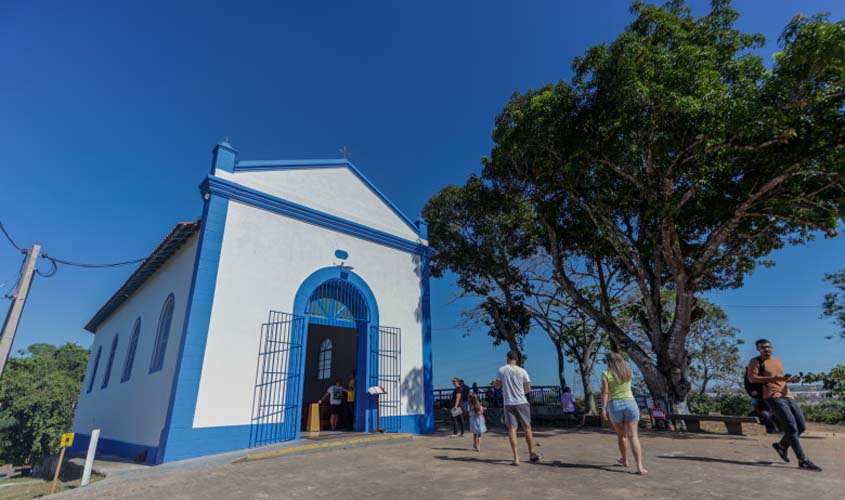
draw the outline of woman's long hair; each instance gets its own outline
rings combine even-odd
[[[612,352],[608,352],[605,357],[606,364],[608,369],[614,377],[619,383],[625,383],[631,380],[633,376],[633,372],[620,353]]]

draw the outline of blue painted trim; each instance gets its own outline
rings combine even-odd
[[[175,457],[196,456],[204,454],[205,445],[200,431],[192,428],[210,320],[229,201],[224,197],[212,195],[205,202],[195,260],[190,294],[188,299],[183,331],[180,339],[179,352],[173,378],[165,424],[162,431],[156,463],[175,460]],[[221,445],[237,446],[236,442],[225,441]],[[249,434],[247,430],[246,444],[242,447],[248,446]]]
[[[248,204],[322,227],[418,255],[424,255],[433,252],[428,246],[415,242],[354,222],[301,205],[213,176],[208,176],[201,186],[203,192]]]
[[[427,427],[430,419],[430,414],[415,414],[413,415],[403,415],[396,417],[382,417],[382,427],[387,428],[398,428],[400,433],[423,434],[431,434],[435,429]],[[397,427],[395,424],[395,419],[400,419]]]
[[[212,157],[211,174],[214,174],[217,169],[223,170],[229,172],[234,172],[238,151],[233,148],[228,142],[223,141],[214,146],[212,153]]]
[[[154,446],[144,445],[100,437],[97,446],[97,455],[111,455],[132,460],[145,451],[147,451],[146,460],[142,463],[153,464],[157,455],[158,449]],[[72,454],[86,454],[90,439],[90,434],[75,433],[73,445],[67,450]]]
[[[355,431],[367,432],[373,428],[372,424],[376,410],[373,400],[366,392],[366,383],[360,383],[368,380],[368,355],[371,348],[370,344],[369,325],[379,325],[379,313],[376,298],[369,286],[359,275],[349,270],[343,270],[338,267],[328,267],[317,270],[307,277],[299,287],[294,300],[293,314],[304,318],[304,335],[303,348],[297,361],[297,373],[303,374],[305,356],[307,351],[308,329],[311,318],[306,313],[312,295],[321,284],[331,279],[344,279],[357,288],[367,302],[369,322],[358,321],[357,332],[355,415]],[[304,384],[304,375],[299,379],[300,386],[298,391],[287,390],[287,394],[297,394],[297,399],[285,403],[301,407]],[[301,412],[297,412],[296,439],[300,437],[301,423]]]
[[[96,356],[94,360],[93,370],[91,373],[91,377],[88,382],[88,386],[86,392],[87,394],[92,392],[98,369],[99,363],[101,356],[102,346],[101,344],[98,348]]]
[[[421,307],[422,311],[423,359],[424,397],[425,420],[422,425],[421,432],[426,433],[434,432],[434,407],[433,374],[432,339],[431,320],[430,289],[430,263],[428,255],[423,255],[420,262],[421,272]]]
[[[316,160],[287,160],[265,161],[243,161],[237,162],[234,166],[234,172],[247,171],[290,170],[346,167],[357,177],[409,227],[416,232],[418,231],[417,226],[392,202],[353,164],[347,159],[321,159]]]

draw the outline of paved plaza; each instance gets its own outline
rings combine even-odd
[[[782,464],[771,449],[772,437],[764,435],[743,436],[648,433],[642,438],[649,475],[641,477],[613,464],[618,456],[614,436],[606,431],[539,429],[536,436],[545,460],[539,464],[511,465],[506,436],[492,432],[485,435],[481,454],[471,450],[471,437],[451,438],[442,433],[394,443],[287,456],[159,474],[142,475],[131,480],[103,481],[86,490],[61,495],[68,498],[287,499],[447,499],[468,498],[501,499],[548,499],[552,498],[651,499],[776,498],[826,500],[841,499],[845,486],[845,436],[835,432],[810,431],[803,440],[809,456],[826,470],[821,473],[803,472],[793,464]]]

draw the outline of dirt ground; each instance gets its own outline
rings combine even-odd
[[[843,498],[845,479],[845,435],[830,429],[809,431],[802,440],[807,454],[825,470],[819,474],[798,470],[794,456],[790,465],[781,462],[769,445],[778,437],[761,434],[734,436],[709,434],[647,433],[642,438],[648,476],[634,475],[632,470],[613,465],[618,456],[614,434],[596,429],[537,429],[536,436],[545,459],[539,464],[528,464],[524,440],[520,442],[524,463],[517,467],[510,465],[510,450],[505,435],[493,431],[484,435],[481,453],[473,452],[471,437],[451,438],[444,432],[406,442],[267,459],[123,481],[103,481],[85,490],[66,493],[66,498],[291,499],[432,499],[436,498],[533,499],[540,498],[635,499],[729,499],[744,498],[833,500]]]

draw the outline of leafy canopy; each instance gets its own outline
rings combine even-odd
[[[0,462],[19,464],[32,463],[43,456],[57,452],[61,434],[68,429],[78,397],[81,391],[87,365],[89,351],[75,344],[67,343],[60,347],[48,344],[33,344],[26,349],[29,356],[10,359],[0,385]]]

